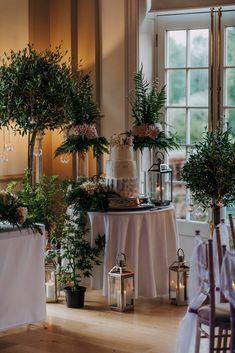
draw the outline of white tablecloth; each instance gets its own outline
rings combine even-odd
[[[1,289],[0,302],[0,331],[23,324],[27,324],[42,321],[46,319],[45,288],[44,253],[44,236],[38,233],[34,233],[29,229],[25,229],[21,231],[15,230],[0,232],[0,285]]]
[[[127,259],[127,265],[135,272],[135,296],[156,297],[160,295],[164,295],[168,293],[168,272],[169,266],[176,258],[176,254],[178,243],[175,214],[173,207],[158,210],[137,211],[131,212],[108,212],[104,213],[94,212],[89,212],[89,217],[91,225],[91,230],[92,244],[98,234],[105,234],[106,242],[104,260],[103,266],[95,267],[92,283],[92,288],[97,289],[103,288],[103,294],[107,296],[107,277],[110,270],[115,264],[116,255],[120,252],[126,253]]]

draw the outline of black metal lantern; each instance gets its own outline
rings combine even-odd
[[[172,201],[172,170],[168,165],[164,163],[164,157],[162,153],[158,152],[161,156],[161,158],[157,158],[157,162],[152,165],[148,170],[149,186],[149,197],[152,203],[158,206],[165,206],[169,205]]]
[[[110,271],[108,275],[108,303],[111,309],[118,311],[125,311],[130,310],[134,308],[134,298],[135,294],[134,281],[134,274],[131,270],[126,267],[126,258],[125,254],[121,253],[117,256],[116,264]]]
[[[177,257],[178,257],[177,261],[174,261],[169,268],[169,299],[173,304],[178,305],[187,305],[188,293],[187,295],[188,286],[188,282],[189,266],[185,263],[184,253],[183,249],[179,248],[177,252]]]

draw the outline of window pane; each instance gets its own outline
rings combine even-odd
[[[182,105],[184,106],[186,102],[186,74],[185,70],[170,70],[169,72],[168,70],[167,89],[168,105]]]
[[[227,69],[226,72],[226,84],[227,82],[226,93],[227,97],[226,101],[227,105],[234,105],[235,107],[235,69]]]
[[[208,70],[203,70],[198,69],[200,70],[190,70],[190,74],[189,79],[190,79],[189,88],[190,86],[189,95],[189,105],[192,106],[208,106]]]
[[[186,142],[186,113],[185,109],[181,109],[175,108],[177,109],[168,109],[167,114],[168,112],[167,118],[168,128],[174,135],[176,132],[178,139],[179,137],[179,143],[181,144],[185,144]]]
[[[231,128],[232,131],[235,136],[235,109],[226,109],[225,112],[225,120],[227,124],[227,128]]]
[[[226,30],[226,37],[227,41],[226,46],[226,64],[229,66],[234,66],[235,64],[235,27],[228,27]]]
[[[208,65],[208,30],[206,29],[202,29],[198,30],[191,30],[189,31],[190,41],[190,66],[199,66],[203,67],[203,66],[207,67]]]
[[[190,214],[190,220],[195,221],[199,221],[203,222],[207,221],[208,217],[208,210],[203,208],[199,205],[197,204],[193,204]]]
[[[202,139],[203,135],[207,129],[208,127],[208,110],[206,109],[191,109],[190,112],[190,143],[193,144],[198,142]]]
[[[167,59],[168,67],[185,67],[186,65],[186,31],[168,31],[167,34],[168,44]]]
[[[175,209],[177,219],[186,219],[186,190],[184,185],[182,184],[176,184],[175,186],[174,184],[173,195],[173,201]]]
[[[180,181],[181,179],[181,174],[183,166],[185,162],[185,147],[182,147],[174,151],[169,152],[168,158],[168,162],[172,170],[173,180],[174,181]]]

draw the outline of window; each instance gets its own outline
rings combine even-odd
[[[181,14],[177,13],[169,13],[157,15],[156,20],[158,37],[157,58],[157,74],[161,85],[166,84],[167,98],[165,113],[165,118],[168,130],[177,134],[180,140],[180,149],[168,153],[168,161],[173,170],[174,194],[173,198],[178,219],[202,221],[208,220],[208,216],[201,207],[192,203],[189,192],[185,187],[180,179],[180,171],[188,155],[193,149],[195,143],[199,141],[207,130],[215,127],[219,120],[225,128],[230,127],[235,131],[235,17],[234,13],[235,9],[230,7],[222,11],[220,26],[218,19],[220,14],[215,10],[214,15],[214,28],[211,27],[211,15],[209,9],[202,9],[198,12]]]

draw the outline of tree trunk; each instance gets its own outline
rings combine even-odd
[[[30,182],[32,186],[34,183],[35,178],[34,177],[34,170],[33,155],[35,144],[36,137],[37,131],[34,131],[30,134],[29,132],[28,139],[28,169],[30,172]]]
[[[220,207],[215,206],[214,208],[213,206],[213,222],[216,227],[220,222]]]

